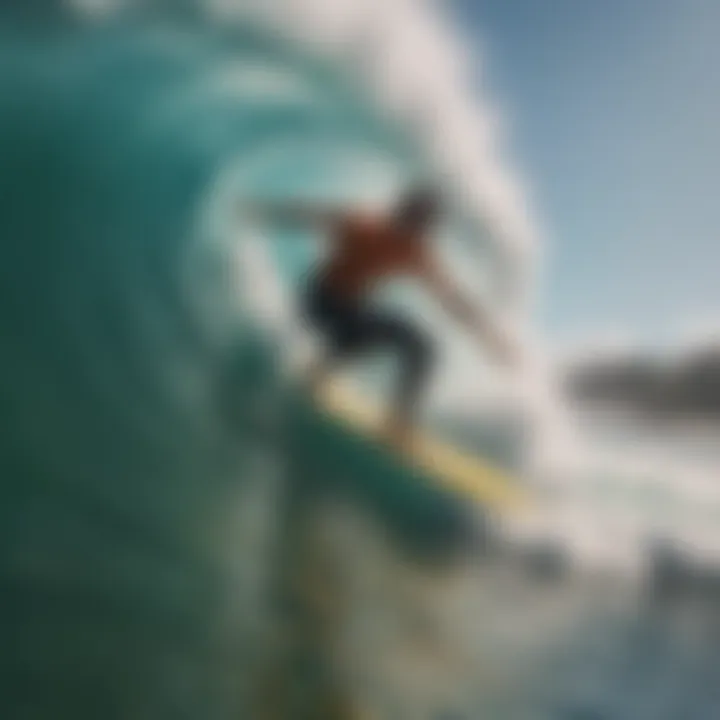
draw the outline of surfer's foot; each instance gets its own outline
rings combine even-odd
[[[385,439],[397,452],[408,453],[412,451],[414,443],[414,434],[412,425],[405,421],[401,421],[394,419],[387,423],[383,435]]]
[[[325,360],[318,360],[309,366],[304,372],[300,383],[305,387],[314,398],[321,396],[323,390],[326,386],[331,376],[331,364]]]

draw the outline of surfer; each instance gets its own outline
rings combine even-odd
[[[308,204],[257,204],[248,209],[256,216],[285,224],[307,225],[326,232],[331,240],[331,254],[312,271],[304,292],[302,308],[305,319],[326,340],[327,352],[309,374],[313,389],[317,389],[338,364],[370,350],[389,350],[398,355],[401,367],[395,397],[390,410],[386,431],[388,440],[404,448],[410,442],[420,400],[434,364],[435,342],[408,318],[370,306],[371,293],[381,280],[399,276],[410,276],[420,281],[448,313],[467,328],[484,345],[489,345],[498,360],[510,364],[517,355],[515,347],[493,322],[486,311],[466,298],[432,252],[429,236],[441,212],[441,204],[435,192],[422,188],[409,191],[388,214],[379,214]]]

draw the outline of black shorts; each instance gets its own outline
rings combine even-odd
[[[389,347],[404,350],[411,354],[428,355],[430,341],[415,325],[405,318],[388,311],[384,311],[373,308],[361,300],[346,299],[326,289],[320,281],[315,280],[309,283],[304,298],[304,315],[314,329],[320,332],[333,354],[345,355]]]
[[[377,310],[360,301],[348,300],[328,290],[320,281],[316,280],[308,284],[303,303],[304,314],[310,325],[322,335],[327,344],[330,356],[335,359],[347,359],[369,351],[388,350],[399,357],[400,365],[400,376],[397,388],[399,408],[408,415],[412,413],[426,384],[434,362],[434,347],[427,335],[409,321],[390,312]]]

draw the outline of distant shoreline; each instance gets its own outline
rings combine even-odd
[[[571,397],[571,407],[582,414],[587,412],[597,415],[630,419],[641,423],[654,424],[665,426],[670,425],[679,427],[692,426],[698,426],[720,430],[720,413],[704,413],[687,410],[675,410],[665,409],[659,410],[644,408],[630,402],[625,402],[621,400],[609,400],[601,398],[581,398]]]
[[[573,402],[579,405],[587,406],[619,408],[645,419],[656,422],[709,423],[720,423],[720,349],[712,347],[692,354],[670,363],[647,357],[636,357],[608,360],[588,360],[573,366],[564,372],[564,387]]]

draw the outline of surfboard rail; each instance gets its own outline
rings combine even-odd
[[[442,488],[494,511],[505,512],[519,511],[530,504],[530,494],[519,479],[482,457],[459,449],[448,442],[436,439],[426,432],[420,430],[414,443],[414,450],[402,459]],[[316,401],[323,410],[348,428],[371,438],[378,435],[382,420],[382,412],[379,406],[361,395],[359,391],[346,383],[334,381],[324,385],[316,394]]]

